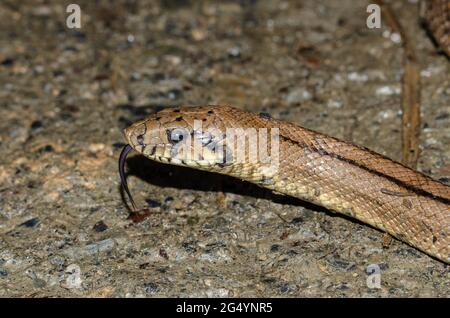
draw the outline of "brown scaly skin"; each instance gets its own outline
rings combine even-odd
[[[365,148],[324,135],[298,126],[294,124],[270,118],[268,115],[249,113],[229,106],[208,106],[163,110],[142,121],[136,123],[125,130],[125,136],[129,144],[136,150],[151,159],[166,163],[181,165],[203,170],[234,176],[287,195],[302,199],[357,219],[388,233],[395,237],[444,262],[449,264],[450,187]],[[264,169],[264,165],[260,163],[238,163],[234,161],[234,152],[228,164],[219,164],[207,159],[209,150],[203,145],[204,153],[196,157],[189,152],[178,152],[175,148],[170,132],[181,127],[185,128],[197,143],[201,145],[204,140],[194,132],[194,120],[201,120],[203,132],[214,127],[211,139],[225,137],[220,135],[228,128],[279,128],[279,165],[276,171]],[[187,139],[175,142],[180,145]],[[230,144],[228,150],[233,149]]]

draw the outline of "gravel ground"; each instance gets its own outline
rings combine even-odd
[[[385,247],[382,232],[302,202],[279,196],[231,178],[154,163],[136,154],[128,159],[129,184],[140,207],[147,205],[153,214],[139,223],[132,222],[119,190],[117,159],[123,143],[122,129],[134,121],[167,106],[214,104],[230,104],[253,112],[268,112],[274,116],[369,147],[399,161],[400,155],[402,48],[390,39],[388,27],[370,30],[365,26],[367,1],[191,1],[115,1],[113,6],[107,1],[77,1],[82,11],[82,29],[73,30],[66,28],[66,1],[7,1],[0,2],[0,201],[0,296],[39,297],[219,297],[398,297],[427,296],[450,297],[450,267],[396,240]],[[438,52],[417,21],[416,1],[396,1],[394,8],[416,46],[422,71],[422,128],[419,170],[449,184],[450,175],[450,62]],[[368,288],[366,268],[373,263],[380,267],[381,288]]]

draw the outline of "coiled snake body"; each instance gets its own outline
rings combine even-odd
[[[318,133],[284,121],[274,119],[266,114],[255,114],[227,106],[207,106],[163,110],[127,128],[124,133],[128,143],[121,156],[123,176],[123,164],[126,154],[132,148],[153,160],[229,175],[254,183],[286,195],[302,199],[357,219],[389,234],[444,262],[449,263],[450,187],[365,148]],[[249,149],[251,142],[231,142],[227,135],[231,128],[240,128],[246,131],[277,131],[278,164],[269,166],[266,162],[252,161]],[[257,151],[267,146],[268,153],[276,145],[271,139],[264,144],[258,142]],[[238,160],[238,149],[245,148],[244,155]]]

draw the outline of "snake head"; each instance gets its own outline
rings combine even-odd
[[[231,151],[226,147],[225,136],[226,126],[222,119],[217,116],[213,107],[187,107],[181,108],[164,109],[158,112],[145,119],[135,123],[124,130],[125,137],[130,146],[145,156],[153,160],[178,165],[189,166],[197,168],[210,168],[216,166],[225,166],[231,164],[233,157]]]

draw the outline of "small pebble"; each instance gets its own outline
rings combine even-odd
[[[0,276],[1,278],[9,276],[8,275],[8,273],[6,269],[0,269]]]
[[[172,100],[181,98],[183,95],[183,94],[182,90],[177,89],[173,89],[171,90],[167,93],[167,97]]]
[[[34,131],[35,131],[43,127],[43,123],[39,120],[36,120],[32,122],[31,126],[31,130]]]
[[[241,51],[239,47],[232,47],[228,49],[227,52],[230,57],[239,57],[241,55]]]
[[[296,225],[300,224],[304,222],[303,218],[299,217],[295,217],[297,218],[293,218],[291,221],[292,224]]]
[[[36,153],[40,154],[44,153],[53,152],[54,150],[53,146],[49,145],[46,145],[42,147],[37,150]]]
[[[312,98],[312,94],[310,92],[303,88],[297,88],[292,91],[285,97],[285,101],[289,104],[291,105],[295,104],[299,104],[306,101],[311,99]]]
[[[108,252],[115,248],[116,244],[114,240],[110,238],[90,244],[83,247],[70,247],[62,251],[61,254],[71,259],[80,259],[103,252]]]
[[[50,263],[56,266],[61,267],[65,264],[65,259],[62,257],[57,255],[51,258],[50,259]]]
[[[45,280],[39,278],[35,278],[34,280],[33,278],[33,285],[37,288],[44,288],[47,284]]]
[[[271,119],[271,115],[269,113],[265,112],[262,112],[259,114],[260,118],[267,120]]]
[[[174,198],[170,196],[166,198],[164,202],[166,205],[169,205],[173,202]]]
[[[145,200],[150,208],[154,208],[162,206],[160,205],[162,204],[158,201],[150,199],[147,199]]]
[[[270,251],[270,252],[274,253],[272,252],[276,252],[279,251],[280,247],[279,245],[275,244],[271,246]]]
[[[106,144],[98,143],[90,143],[88,147],[89,152],[95,154],[104,150],[106,146],[104,145]]]
[[[11,58],[6,58],[0,62],[1,65],[6,66],[11,66],[14,62],[15,61]]]
[[[159,287],[156,283],[150,282],[151,283],[146,283],[144,286],[145,292],[150,294],[154,294],[158,292],[159,291]]]
[[[450,178],[446,177],[441,177],[443,178],[439,178],[438,180],[443,183],[450,184]]]
[[[97,232],[103,232],[108,229],[108,227],[103,221],[99,221],[93,226],[93,230]]]
[[[20,224],[20,226],[23,226],[29,228],[33,227],[39,224],[40,222],[38,218],[33,218],[31,219],[26,221]]]
[[[285,293],[289,292],[290,290],[289,285],[285,284],[286,285],[282,285],[280,288],[280,292]]]

